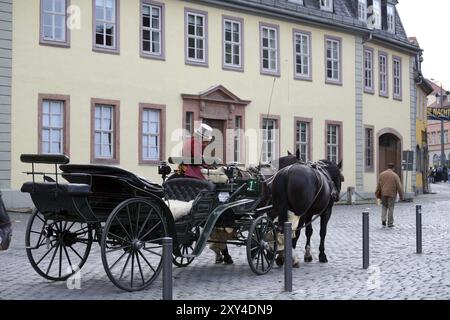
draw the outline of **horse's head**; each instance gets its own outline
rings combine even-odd
[[[333,199],[335,202],[339,201],[340,194],[342,186],[342,182],[346,181],[345,180],[343,175],[342,174],[342,161],[341,161],[337,164],[328,160],[323,160],[321,161],[325,166],[326,170],[327,170],[336,189],[336,192],[332,195]]]
[[[278,162],[272,164],[276,165],[277,169],[280,170],[293,164],[301,162],[300,159],[300,153],[298,149],[296,155],[293,155],[292,153],[288,151],[288,155],[280,158],[276,161]]]

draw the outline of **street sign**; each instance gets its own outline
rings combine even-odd
[[[427,108],[427,116],[428,120],[439,120],[450,121],[450,108]]]
[[[414,157],[414,152],[412,151],[403,151],[402,170],[405,171],[413,171]]]

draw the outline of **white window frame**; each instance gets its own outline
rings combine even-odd
[[[64,111],[65,101],[44,99],[42,102],[42,122],[41,127],[42,133],[41,146],[43,154],[64,154],[64,130],[65,118]],[[55,142],[53,139],[53,132],[59,131],[59,141],[55,141],[59,144],[59,150],[53,152],[52,146]],[[58,126],[52,124],[52,119],[55,115],[60,117],[60,125]],[[52,104],[57,104],[60,108],[58,113],[53,113],[52,108]],[[48,141],[44,140],[44,131],[48,131],[49,136]],[[45,112],[45,105],[48,104],[48,112]],[[48,143],[48,151],[44,151],[47,149],[43,146]],[[45,124],[45,119],[48,119],[48,125]]]
[[[115,137],[115,132],[114,134],[115,126],[115,114],[114,105],[100,104],[95,104],[94,115],[94,153],[95,159],[114,159]],[[103,113],[105,109],[110,109],[111,119],[110,117],[111,124],[111,128],[107,129],[103,128],[103,119],[104,121]],[[110,146],[111,154],[107,155],[103,154],[103,146],[106,145]],[[109,134],[111,138],[109,143],[104,143],[103,138],[104,134]],[[96,138],[97,134],[100,134],[100,144],[96,143]],[[97,127],[97,119],[101,120],[100,121],[100,128]],[[97,148],[98,144],[100,147],[99,154],[97,154]],[[99,109],[100,117],[97,117],[97,109]]]
[[[113,5],[113,9],[112,20],[107,20],[106,13],[106,7],[108,0],[94,0],[94,31],[94,44],[96,48],[105,49],[117,49],[118,39],[118,25],[117,21],[118,3],[116,0],[111,0]],[[107,46],[106,42],[107,34],[106,29],[107,31],[107,25],[113,25],[114,31],[112,35],[112,44]],[[102,25],[104,33],[103,34],[103,44],[97,44],[97,25]],[[103,1],[103,6],[98,6],[103,9],[104,19],[99,19],[97,16],[97,1]]]
[[[61,12],[56,11],[56,0],[42,0],[42,23],[41,38],[43,41],[50,42],[67,43],[67,12],[66,14],[67,8],[67,0],[60,0],[63,4],[63,11]],[[63,17],[63,21],[64,20],[62,33],[63,39],[56,39],[56,17]],[[50,26],[45,25],[45,16],[49,14],[52,18],[52,25]],[[45,1],[51,1],[52,5],[52,10],[50,11],[45,10]],[[45,27],[51,27],[52,33],[52,37],[47,37],[45,34]]]
[[[395,17],[395,7],[392,5],[387,4],[387,31],[391,33],[395,34],[395,26],[396,22]]]
[[[338,163],[340,158],[340,132],[341,128],[340,125],[334,124],[328,124],[327,127],[327,158],[328,160],[333,162]],[[333,135],[334,135],[336,139],[336,143],[332,142]],[[334,160],[335,157],[335,162]]]
[[[203,64],[207,63],[207,18],[206,14],[191,11],[187,11],[186,14],[186,61],[195,63],[199,63]],[[189,20],[190,16],[194,18],[194,34],[189,34]],[[194,47],[191,49],[194,49],[194,57],[190,57],[190,53],[189,40],[194,38]],[[197,24],[197,18],[202,18],[202,24]],[[202,28],[202,35],[198,35],[198,28]],[[203,53],[203,57],[199,59],[199,50]],[[199,45],[200,41],[203,44],[201,49]]]
[[[306,162],[311,160],[310,149],[310,122],[302,121],[296,121],[296,126],[295,130],[296,136],[296,150],[299,150],[300,154],[300,160]],[[304,128],[305,139],[303,140],[302,141],[302,136],[303,130],[302,125]],[[303,153],[302,147],[303,147],[305,151]]]
[[[402,98],[402,61],[399,57],[394,57],[393,60],[393,94],[395,99],[401,100]]]
[[[389,93],[388,80],[388,59],[387,54],[383,53],[380,53],[379,56],[378,60],[379,74],[379,92],[380,96],[383,96],[388,97]]]
[[[372,19],[373,27],[377,29],[381,29],[382,25],[381,20],[382,22],[382,15],[381,4],[381,0],[373,0],[372,9]]]
[[[157,109],[145,108],[142,111],[142,133],[141,131],[142,139],[142,161],[159,161],[161,158],[161,110]],[[156,149],[157,156],[154,158],[151,157],[150,149]],[[151,124],[155,124],[156,122],[157,128],[157,132],[151,132],[150,127],[151,129]],[[151,120],[151,113],[156,113],[157,117],[157,122]],[[152,146],[152,141],[154,141],[154,137],[156,137],[158,142],[157,146]],[[145,132],[145,123],[147,123],[148,130]],[[145,138],[147,138],[147,144],[145,144]],[[148,154],[143,150],[147,149],[147,153]]]
[[[358,0],[358,18],[360,21],[367,22],[367,0]]]
[[[327,83],[340,84],[342,83],[341,72],[341,40],[336,39],[334,38],[326,37],[325,42],[325,65],[326,79]],[[329,72],[327,72],[331,70],[331,78],[329,76]],[[331,69],[329,68],[329,63],[331,63]],[[337,53],[334,56],[334,50]],[[328,54],[330,51],[330,57]],[[336,48],[333,47],[336,46]]]
[[[142,35],[141,42],[142,48],[142,52],[147,55],[158,56],[163,56],[163,9],[161,6],[150,3],[143,2],[142,5],[141,23],[142,31],[141,29]],[[146,27],[143,23],[144,13],[144,8],[148,8],[150,11],[149,22],[150,20],[150,27]],[[158,11],[159,13],[158,17],[159,23],[159,27],[154,29],[153,24],[153,11]],[[153,50],[152,43],[158,43],[158,41],[154,41],[154,35],[159,34],[159,51]],[[144,31],[149,32],[149,40],[144,39]],[[149,50],[144,50],[144,43],[149,43]]]
[[[364,86],[365,92],[373,93],[374,91],[374,67],[373,63],[374,59],[373,55],[374,53],[372,49],[366,48],[364,51]]]
[[[333,0],[320,0],[320,7],[321,9],[326,11],[333,12]]]
[[[311,33],[297,30],[294,30],[294,73],[296,79],[305,80],[312,80],[312,74],[311,69],[312,65],[311,60],[312,60],[311,47]],[[306,53],[303,49],[306,42]],[[299,74],[298,69],[300,67],[301,72]],[[306,66],[308,72],[304,72]],[[300,59],[300,64],[298,63],[298,59]]]
[[[279,68],[279,39],[278,28],[274,26],[262,25],[260,29],[261,35],[261,58],[260,56],[261,62],[261,72],[265,74],[278,75],[280,71]],[[275,65],[275,68],[271,68],[271,61],[273,61]],[[264,61],[267,60],[267,67],[264,67]],[[265,52],[267,52],[267,59],[264,58]],[[271,40],[271,32],[275,36]],[[264,42],[267,41],[267,45],[265,47]],[[267,34],[267,36],[264,35]]]
[[[223,63],[224,67],[234,69],[243,69],[243,46],[242,37],[243,33],[242,31],[243,25],[242,21],[230,18],[224,18],[223,21]],[[234,41],[234,27],[236,24],[238,27],[238,42]],[[231,34],[231,40],[227,40],[227,27],[226,29],[227,24],[230,24],[231,28],[230,30]],[[231,63],[227,62],[227,55],[231,55]],[[234,59],[237,55],[239,62],[238,64],[234,63]],[[231,51],[229,54],[227,51],[227,47],[231,47]],[[238,51],[238,55],[235,52],[236,47]]]
[[[278,136],[278,120],[271,118],[263,118],[262,123],[262,163],[268,163],[278,158],[278,143],[279,145]],[[271,122],[274,128],[269,130],[269,125]],[[269,157],[269,146],[271,146],[271,157]],[[269,138],[269,131],[272,131],[270,140]]]

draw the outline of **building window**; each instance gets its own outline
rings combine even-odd
[[[295,139],[296,137],[295,143],[296,151],[298,150],[300,154],[300,160],[303,162],[311,161],[310,146],[311,139],[310,136],[310,121],[296,121],[295,134]]]
[[[372,20],[373,28],[380,29],[381,29],[382,26],[381,21],[381,0],[373,0],[372,11]]]
[[[388,32],[393,33],[395,33],[395,9],[393,5],[387,5],[387,26]]]
[[[374,92],[373,73],[373,50],[371,49],[365,49],[364,52],[364,87],[366,92],[372,93]]]
[[[186,112],[185,117],[185,127],[186,133],[192,136],[194,131],[194,113],[192,112]]]
[[[379,92],[380,96],[388,97],[388,67],[387,62],[388,64],[387,54],[383,53],[379,53]]]
[[[295,79],[303,79],[310,80],[312,79],[311,68],[311,33],[307,32],[299,31],[294,31],[294,41],[295,59],[294,64],[295,62]]]
[[[155,58],[160,59],[164,59],[164,4],[162,4],[148,0],[142,0],[141,17],[141,55],[145,57]]]
[[[152,109],[144,109],[142,115],[142,160],[151,160],[156,161],[160,160],[160,125],[161,127],[160,118],[160,111]]]
[[[402,90],[401,85],[402,87],[401,75],[402,71],[401,60],[400,58],[394,57],[393,60],[393,89],[394,99],[401,100],[402,98]]]
[[[366,171],[372,171],[374,168],[374,136],[373,132],[374,132],[373,128],[365,128],[365,167]]]
[[[366,22],[367,20],[367,0],[358,0],[358,17],[360,21],[362,21]]]
[[[95,38],[95,49],[108,52],[117,52],[119,47],[118,44],[118,6],[119,0],[93,0],[95,8],[94,12],[95,18],[94,28]]]
[[[92,99],[91,102],[93,118],[92,119],[92,137],[91,162],[106,163],[118,163],[120,154],[119,150],[120,146],[119,139],[120,139],[119,124],[119,108],[120,104],[119,101],[99,99]]]
[[[187,32],[186,37],[186,63],[196,65],[207,66],[208,62],[208,53],[207,49],[208,45],[207,36],[207,13],[189,9],[186,9],[186,28]]]
[[[342,140],[341,133],[341,125],[333,123],[327,123],[326,128],[327,128],[326,135],[326,155],[328,160],[333,162],[337,164],[341,159],[341,138]]]
[[[341,73],[341,39],[329,38],[328,37],[325,39],[326,45],[326,82],[333,84],[342,84]]]
[[[445,130],[444,133],[444,142],[446,145],[449,141],[448,136],[448,130]]]
[[[234,69],[243,70],[243,20],[229,17],[223,17],[223,60],[224,58],[223,64],[224,68],[229,69]]]
[[[320,7],[321,9],[326,11],[333,12],[333,0],[320,0]]]
[[[263,118],[262,125],[262,163],[268,163],[272,161],[278,157],[279,140],[278,133],[278,123],[277,119]]]
[[[41,21],[40,44],[53,44],[63,46],[69,46],[69,31],[67,27],[67,8],[68,4],[66,0],[41,0]]]
[[[241,143],[242,136],[241,138],[242,132],[242,116],[236,116],[235,119],[235,127],[234,146],[234,162],[238,162],[238,163],[242,161],[241,156],[241,152],[242,148]]]
[[[279,67],[279,27],[271,25],[264,24],[260,24],[261,48],[261,73],[271,75],[279,75],[280,72]]]
[[[432,132],[431,137],[431,145],[435,145],[436,143],[436,133],[434,132]]]

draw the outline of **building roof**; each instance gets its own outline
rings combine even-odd
[[[427,79],[426,80],[430,85],[433,89],[433,92],[430,94],[435,96],[437,95],[441,95],[441,87],[432,81]],[[436,101],[429,106],[431,108],[441,107],[440,104],[440,99],[438,98],[437,97]],[[442,107],[450,107],[450,102],[448,96],[446,96]],[[442,91],[445,96],[447,91],[450,91],[445,88],[442,88]]]
[[[305,0],[301,1],[283,0],[187,0],[190,1],[208,3],[222,7],[237,8],[256,12],[261,15],[275,16],[279,18],[293,19],[306,23],[318,24],[332,26],[338,29],[345,29],[349,31],[362,34],[367,38],[389,43],[394,46],[401,47],[409,51],[417,51],[421,49],[417,46],[409,41],[397,10],[396,10],[396,30],[395,34],[389,33],[386,29],[387,22],[385,5],[389,3],[394,5],[398,2],[395,0],[382,0],[383,21],[382,22],[383,30],[373,29],[369,29],[366,23],[358,19],[358,0],[333,0],[334,7],[333,12],[328,12],[320,9],[320,0]],[[372,0],[367,0],[368,6],[372,5]]]

